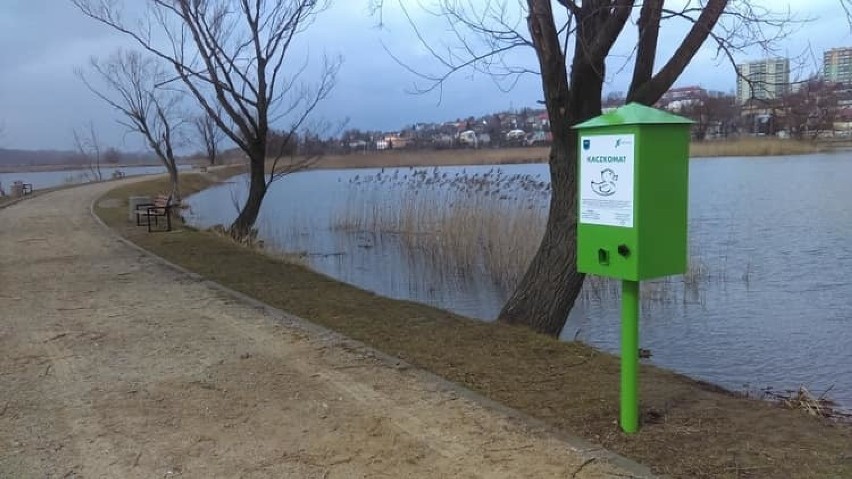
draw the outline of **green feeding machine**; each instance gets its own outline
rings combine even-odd
[[[577,248],[577,270],[584,273],[622,279],[621,384],[621,401],[620,422],[624,432],[633,433],[638,430],[638,372],[639,344],[638,340],[639,284],[641,280],[685,273],[687,263],[687,225],[689,145],[691,120],[635,103],[631,103],[615,110],[574,126],[578,133],[579,160]]]

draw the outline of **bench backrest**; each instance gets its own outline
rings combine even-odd
[[[158,195],[154,200],[154,205],[157,207],[164,207],[169,205],[170,201],[170,196]]]

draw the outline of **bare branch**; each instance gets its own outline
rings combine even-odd
[[[84,129],[79,130],[75,128],[72,132],[74,140],[75,147],[78,153],[87,163],[91,174],[94,181],[102,181],[103,177],[101,169],[102,149],[100,141],[94,126],[94,123],[90,121]]]
[[[195,129],[198,139],[200,140],[206,154],[207,159],[210,165],[215,165],[217,158],[220,144],[224,135],[217,125],[212,116],[205,114],[201,114],[196,116],[192,119],[192,123]],[[221,114],[221,110],[217,113]]]
[[[628,101],[636,101],[650,105],[656,102],[666,90],[670,88],[692,59],[712,31],[728,4],[728,0],[708,0],[707,5],[702,9],[698,18],[684,39],[670,59],[656,75],[648,81],[636,85],[628,94]]]
[[[851,31],[852,31],[852,0],[839,0],[840,5],[844,12],[846,19]]]
[[[155,86],[163,74],[154,58],[146,58],[136,51],[118,51],[104,62],[92,57],[89,68],[100,84],[93,83],[81,69],[77,69],[77,75],[92,93],[119,112],[123,118],[118,121],[130,131],[140,134],[147,144],[160,160],[172,177],[173,187],[173,195],[179,202],[180,198],[177,179],[177,169],[174,147],[175,129],[180,125],[177,108],[182,96],[174,92],[160,89]]]
[[[577,15],[580,11],[580,7],[572,0],[557,0],[560,4],[564,6],[572,15]]]
[[[273,162],[269,174],[267,183],[270,184],[277,179],[298,169],[306,168],[311,162],[297,164],[298,168],[294,166],[286,169],[282,172],[277,170],[279,162],[284,156],[285,152],[284,149],[297,134],[317,106],[328,97],[335,85],[341,62],[337,60],[325,57],[323,72],[321,76],[321,82],[313,92],[306,91],[298,97],[301,103],[306,103],[302,107],[302,114],[293,121],[286,136],[286,140],[281,145],[281,149],[274,153]],[[291,108],[295,109],[296,105]]]
[[[662,11],[663,0],[645,0],[642,6],[638,23],[638,39],[635,66],[633,73],[633,77],[629,91],[635,91],[641,85],[650,81],[654,70]]]
[[[475,2],[468,0],[436,0],[436,11],[426,10],[432,16],[443,20],[447,30],[453,39],[452,43],[436,43],[428,40],[415,21],[409,8],[403,0],[397,0],[398,7],[412,31],[430,58],[440,66],[441,74],[429,74],[403,60],[382,42],[383,48],[396,63],[419,78],[423,83],[415,83],[411,92],[419,94],[442,90],[444,82],[456,73],[468,70],[483,74],[492,79],[501,90],[508,91],[516,84],[520,77],[529,73],[539,73],[527,67],[514,65],[509,56],[510,52],[522,48],[532,48],[533,44],[527,33],[522,30],[525,7],[517,0],[517,7],[513,12],[507,0]],[[378,2],[372,5],[380,14],[383,4]]]
[[[607,8],[597,7],[598,12],[602,12],[605,14],[597,13],[588,13],[587,17],[593,17],[597,15],[601,15],[602,21],[595,34],[593,43],[588,46],[588,55],[592,62],[596,62],[598,58],[607,56],[625,25],[633,8],[634,0],[615,0]]]

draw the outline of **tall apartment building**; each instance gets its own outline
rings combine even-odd
[[[770,100],[779,98],[789,91],[790,79],[790,69],[789,58],[771,58],[737,65],[737,67],[741,75],[737,77],[737,101],[741,104],[751,99]]]
[[[836,48],[830,49],[824,52],[824,63],[823,67],[825,79],[831,82],[840,83],[847,86],[852,86],[852,48],[848,47]]]

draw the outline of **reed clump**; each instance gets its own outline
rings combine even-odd
[[[350,183],[353,188],[344,206],[332,215],[331,230],[345,233],[368,234],[398,242],[405,254],[428,262],[432,267],[458,275],[484,274],[503,290],[510,291],[518,285],[539,245],[545,230],[550,183],[535,175],[507,175],[498,167],[483,173],[468,174],[465,170],[449,173],[437,169],[413,169],[354,176]],[[681,278],[667,278],[642,283],[643,300],[656,302],[701,301],[701,287],[710,281],[724,278],[711,275],[707,264],[696,255],[689,259],[688,272]],[[605,278],[589,277],[580,296],[581,300],[594,301],[617,299],[620,295],[620,282]]]
[[[776,402],[786,408],[801,411],[811,416],[841,420],[852,420],[852,412],[838,408],[837,403],[828,396],[833,386],[819,394],[814,393],[801,384],[798,389],[791,390],[777,391],[770,389],[764,389],[761,395],[763,399],[768,399]]]
[[[431,171],[421,169],[402,174],[397,170],[394,175],[358,178],[352,182],[357,186],[383,184],[383,188],[356,188],[346,206],[333,217],[332,228],[338,231],[357,232],[396,237],[406,253],[428,259],[430,263],[443,268],[452,268],[462,275],[485,272],[498,286],[509,289],[516,285],[533,255],[543,235],[546,217],[543,205],[550,184],[532,175],[505,175],[498,169],[482,174],[448,174],[435,169]]]

